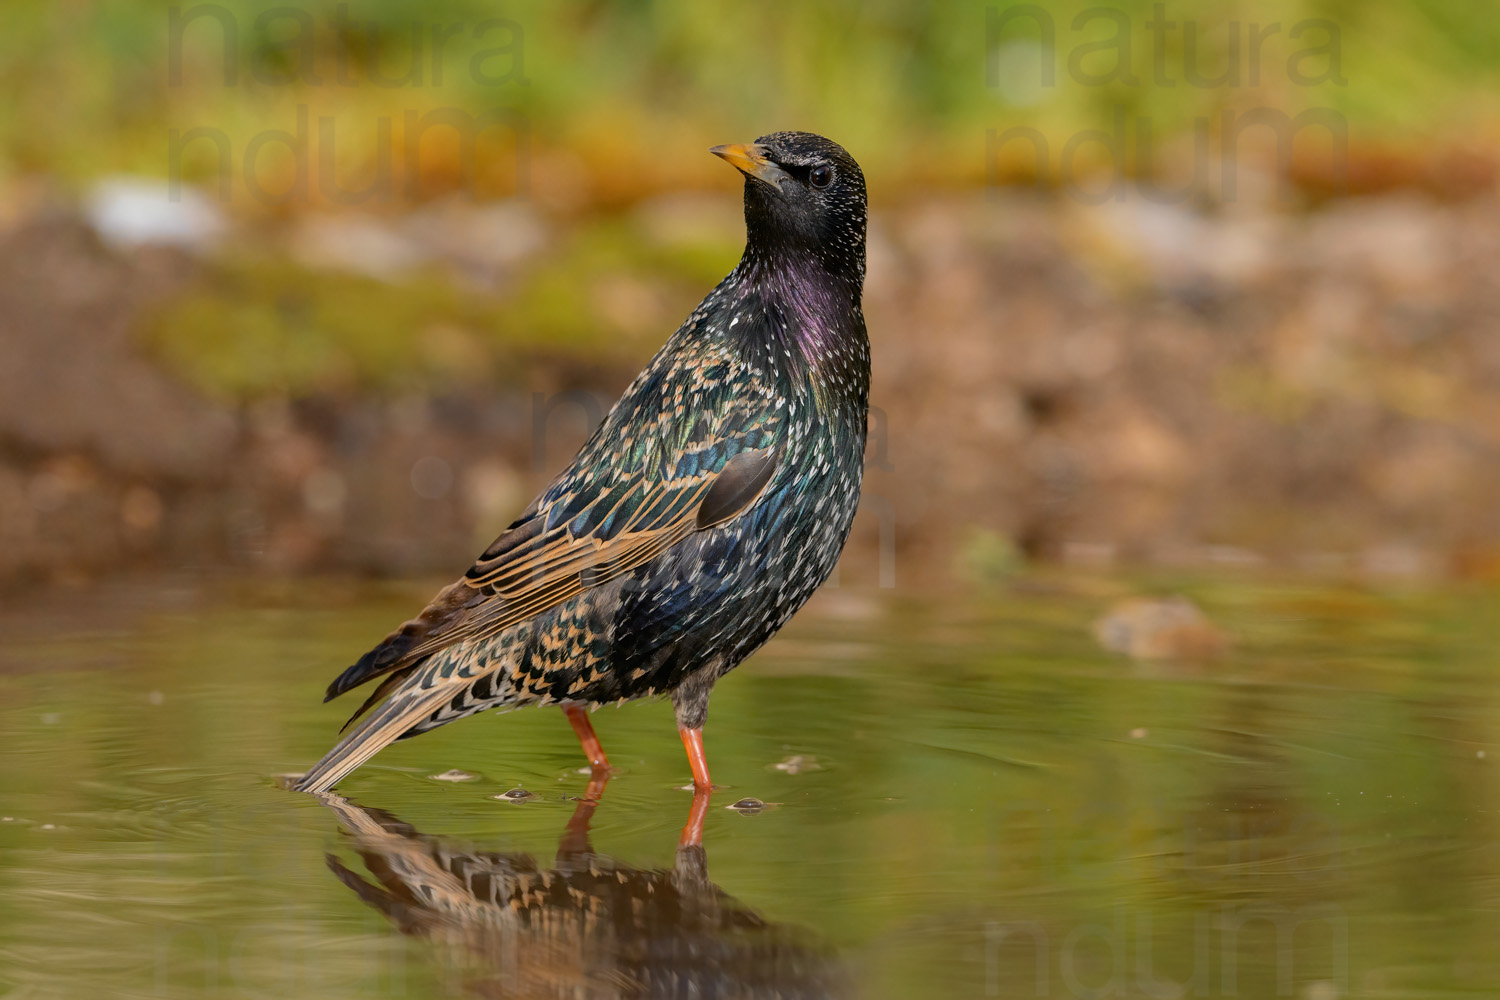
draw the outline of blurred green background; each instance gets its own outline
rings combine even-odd
[[[1040,5],[839,3],[777,7],[675,3],[410,5],[375,1],[340,4],[9,3],[0,35],[0,265],[8,363],[0,379],[0,581],[87,579],[123,567],[177,565],[409,574],[461,564],[569,452],[622,386],[739,255],[738,178],[704,148],[788,127],[820,131],[844,143],[866,167],[873,199],[867,310],[876,355],[870,492],[886,504],[863,517],[849,558],[875,565],[886,537],[914,578],[959,578],[1037,561],[1286,565],[1319,572],[1491,577],[1500,563],[1495,297],[1488,269],[1500,221],[1495,202],[1500,26],[1481,3],[1198,2]]]
[[[575,199],[609,201],[682,185],[723,186],[719,170],[696,154],[709,142],[792,126],[838,137],[890,194],[917,183],[969,184],[983,182],[985,129],[1032,124],[1058,143],[1081,129],[1108,124],[1113,108],[1150,118],[1161,137],[1189,130],[1196,115],[1216,116],[1225,106],[1326,107],[1345,117],[1358,146],[1424,155],[1457,144],[1484,154],[1495,139],[1500,28],[1483,2],[1412,0],[1380,5],[1292,0],[1236,4],[1126,0],[1101,8],[1086,2],[1021,4],[844,2],[778,7],[674,3],[497,4],[442,0],[417,7],[395,2],[271,4],[20,3],[7,4],[3,60],[9,99],[0,123],[3,170],[12,179],[40,172],[81,185],[110,172],[165,174],[165,131],[209,125],[229,135],[237,152],[261,129],[290,127],[296,104],[336,121],[340,166],[358,165],[374,156],[376,119],[449,104],[474,110],[498,106],[527,115],[538,151],[564,150],[585,168]],[[1043,83],[1039,54],[1017,43],[1044,42],[1050,25],[1053,84]],[[192,164],[199,180],[209,180],[202,160]]]

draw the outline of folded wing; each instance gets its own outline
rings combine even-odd
[[[749,508],[769,483],[778,464],[778,454],[770,448],[742,449],[738,440],[697,449],[691,462],[684,456],[669,479],[653,479],[641,472],[556,495],[550,490],[485,551],[461,580],[444,589],[418,617],[404,624],[337,678],[327,691],[328,700],[381,674],[400,671],[457,642],[490,637],[649,562],[691,534],[723,523]],[[383,684],[361,712],[387,693]]]

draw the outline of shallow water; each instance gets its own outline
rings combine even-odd
[[[716,691],[705,735],[716,781],[701,852],[676,850],[693,798],[666,703],[601,710],[594,722],[618,770],[590,815],[578,748],[560,712],[545,709],[471,719],[387,750],[325,802],[280,790],[273,776],[303,769],[329,746],[350,705],[319,703],[327,679],[426,596],[429,587],[316,582],[205,595],[167,585],[58,595],[0,613],[0,996],[22,997],[835,996],[1425,997],[1500,992],[1496,593],[1391,591],[1250,581],[1127,581],[1068,577],[923,602],[866,590],[827,593]],[[1098,649],[1088,624],[1117,597],[1170,584],[1191,594],[1235,640],[1228,656],[1203,666],[1137,665]],[[746,796],[773,804],[748,816],[725,807]],[[524,920],[495,900],[526,899]],[[521,802],[495,798],[517,787],[535,794]],[[437,780],[453,768],[472,780]]]

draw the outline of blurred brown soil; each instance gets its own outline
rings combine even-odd
[[[966,525],[985,524],[1035,555],[1083,561],[1274,563],[1408,575],[1491,568],[1500,532],[1500,208],[1493,199],[1448,205],[1407,194],[1334,203],[1308,216],[1256,213],[1205,215],[1138,202],[1104,208],[1060,207],[1017,199],[958,199],[919,205],[882,220],[871,271],[869,316],[877,359],[875,399],[890,411],[892,469],[871,483],[894,499],[902,534],[961,536]]]
[[[1230,206],[1208,213],[1136,200],[1094,208],[1010,193],[920,198],[873,218],[867,308],[876,364],[868,492],[842,578],[851,585],[928,580],[954,571],[1004,572],[993,551],[1080,563],[1263,564],[1405,576],[1495,572],[1500,544],[1500,206],[1491,195],[1451,204],[1403,193],[1331,202],[1308,215]],[[0,584],[82,580],[144,567],[284,574],[334,570],[378,574],[455,573],[519,509],[589,431],[584,407],[554,405],[544,454],[535,455],[538,400],[530,390],[479,385],[400,399],[356,394],[224,404],[190,389],[145,354],[137,331],[154,310],[195,285],[203,265],[182,250],[110,250],[73,216],[44,213],[0,235]],[[547,390],[587,390],[607,403],[634,372],[585,366]]]

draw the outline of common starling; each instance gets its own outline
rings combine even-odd
[[[698,306],[633,382],[573,460],[457,581],[331,683],[325,701],[379,676],[384,678],[349,723],[364,716],[295,787],[324,792],[386,745],[487,709],[560,704],[596,770],[609,766],[585,709],[670,693],[697,791],[712,788],[701,738],[712,685],[768,640],[830,575],[847,537],[860,498],[871,358],[860,300],[865,267],[866,195],[862,170],[844,148],[816,134],[781,132],[710,150],[743,172],[747,243],[740,263]]]

